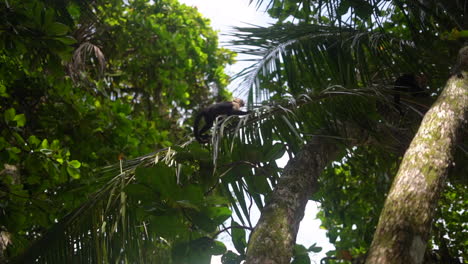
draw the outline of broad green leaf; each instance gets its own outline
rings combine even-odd
[[[318,253],[321,252],[323,248],[322,247],[318,247],[313,245],[314,246],[310,246],[308,249],[309,253],[310,252]]]
[[[50,146],[51,149],[55,150],[59,150],[60,148],[60,141],[56,139],[55,138],[52,142],[52,144]]]
[[[80,16],[81,13],[80,8],[75,2],[70,2],[67,7],[67,10],[72,18],[75,20],[78,20]]]
[[[178,235],[186,232],[188,227],[182,222],[182,218],[176,215],[167,215],[163,216],[153,216],[149,222],[153,227],[152,227],[156,235],[169,238],[174,238]]]
[[[33,148],[37,148],[41,142],[36,136],[33,135],[29,137],[28,140],[29,144],[32,145]]]
[[[296,256],[303,255],[307,255],[308,253],[307,249],[302,245],[298,244],[296,244],[293,249],[295,257]]]
[[[20,153],[22,151],[18,148],[16,147],[12,147],[7,150],[10,152],[16,154]]]
[[[347,13],[350,7],[350,1],[348,0],[343,0],[345,1],[341,1],[336,11],[338,13],[336,14],[341,16]]]
[[[49,147],[48,140],[46,139],[44,139],[41,144],[41,148],[44,149],[48,149]]]
[[[14,120],[14,119],[16,115],[16,110],[14,108],[11,108],[7,109],[4,113],[4,118],[7,123]]]
[[[204,201],[207,205],[224,205],[229,203],[229,199],[221,196],[216,196],[212,195],[205,198]]]
[[[146,186],[139,184],[128,184],[124,189],[128,196],[137,200],[139,200],[144,204],[148,202],[153,202],[155,198],[156,200],[156,195]]]
[[[244,259],[243,257],[229,250],[229,251],[224,254],[221,259],[222,263],[225,264],[240,264]]]
[[[179,208],[186,209],[192,209],[198,211],[200,210],[198,206],[192,203],[188,200],[179,200],[175,202],[178,206]]]
[[[2,150],[8,145],[9,145],[5,139],[4,137],[0,137],[0,150]]]
[[[0,84],[0,97],[9,97],[9,93],[8,95],[6,87],[1,81]]]
[[[81,167],[81,163],[80,162],[76,160],[71,160],[73,161],[69,161],[68,164],[77,169]]]
[[[17,144],[19,144],[29,151],[29,147],[27,146],[26,142],[21,135],[17,132],[12,132],[12,134],[17,142]]]
[[[221,255],[225,253],[227,249],[225,245],[225,244],[220,241],[214,240],[216,241],[213,241],[212,245],[208,251],[207,253],[211,254],[212,255]]]
[[[238,252],[242,255],[244,255],[247,244],[246,241],[246,234],[245,229],[241,227],[238,223],[233,220],[232,219],[231,224],[232,241],[234,245],[234,246]]]
[[[362,19],[367,19],[372,15],[373,9],[372,5],[367,1],[361,0],[354,0],[353,6],[356,12],[356,15],[360,17]]]
[[[17,127],[23,127],[25,125],[26,121],[25,115],[23,114],[19,114],[14,117],[14,121],[16,121],[17,125]]]
[[[227,207],[219,207],[217,206],[213,207],[207,207],[201,210],[203,212],[215,222],[215,224],[219,225],[231,217],[232,213],[230,209]]]
[[[58,37],[54,38],[54,39],[59,41],[63,43],[63,44],[70,45],[77,43],[76,39],[71,36],[65,36],[63,37]]]
[[[75,168],[71,166],[67,166],[67,169],[66,169],[68,173],[71,177],[75,179],[79,179],[80,177],[80,173],[79,169]]]
[[[50,35],[55,36],[59,36],[64,35],[69,31],[69,27],[67,25],[57,22],[53,22],[52,24],[48,25],[47,24],[46,32]]]
[[[280,143],[275,143],[269,150],[268,148],[268,153],[266,153],[265,157],[265,161],[270,161],[278,159],[282,157],[283,156],[286,149],[284,145]]]

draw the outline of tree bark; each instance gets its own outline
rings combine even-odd
[[[443,92],[425,116],[418,131],[405,154],[384,206],[366,262],[371,264],[404,263],[413,264],[422,263],[430,234],[432,220],[439,196],[444,186],[448,171],[453,162],[453,153],[462,130],[466,125],[468,114],[468,76],[467,72],[468,49],[464,48],[460,52],[456,68],[458,72],[449,79]]]
[[[317,140],[317,142],[310,142],[292,159],[287,164],[277,186],[267,201],[260,218],[253,232],[251,233],[247,250],[246,264],[275,264],[290,263],[300,222],[304,215],[304,210],[309,198],[317,189],[317,179],[323,170],[333,159],[338,150],[336,143],[322,139]]]

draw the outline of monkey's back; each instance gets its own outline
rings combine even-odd
[[[230,115],[234,109],[233,108],[234,106],[232,102],[222,102],[210,106],[205,109],[206,114],[207,114],[214,117],[214,116],[223,115]]]

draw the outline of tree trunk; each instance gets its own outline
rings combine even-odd
[[[330,163],[337,152],[338,148],[335,143],[322,139],[315,142],[308,143],[295,157],[288,162],[277,186],[268,200],[263,210],[258,223],[250,236],[246,260],[246,264],[275,264],[290,263],[300,222],[304,215],[305,207],[309,198],[317,189],[317,179],[325,167]]]
[[[443,92],[425,116],[417,133],[405,154],[387,198],[380,218],[366,262],[371,264],[404,263],[411,264],[422,263],[424,255],[428,242],[432,220],[439,196],[443,188],[449,168],[453,161],[453,153],[462,128],[466,123],[468,115],[468,75],[466,71],[468,63],[468,49],[464,48],[460,53],[456,69],[461,71],[450,78]]]

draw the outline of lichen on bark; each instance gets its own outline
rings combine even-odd
[[[449,79],[443,92],[425,116],[417,133],[405,154],[382,211],[366,263],[400,263],[417,264],[422,263],[426,247],[429,237],[431,224],[438,198],[443,188],[448,171],[453,161],[453,154],[456,144],[459,139],[461,129],[466,125],[468,112],[468,76],[467,72],[468,62],[468,48],[464,48],[460,53],[465,57],[458,59],[457,73]]]

